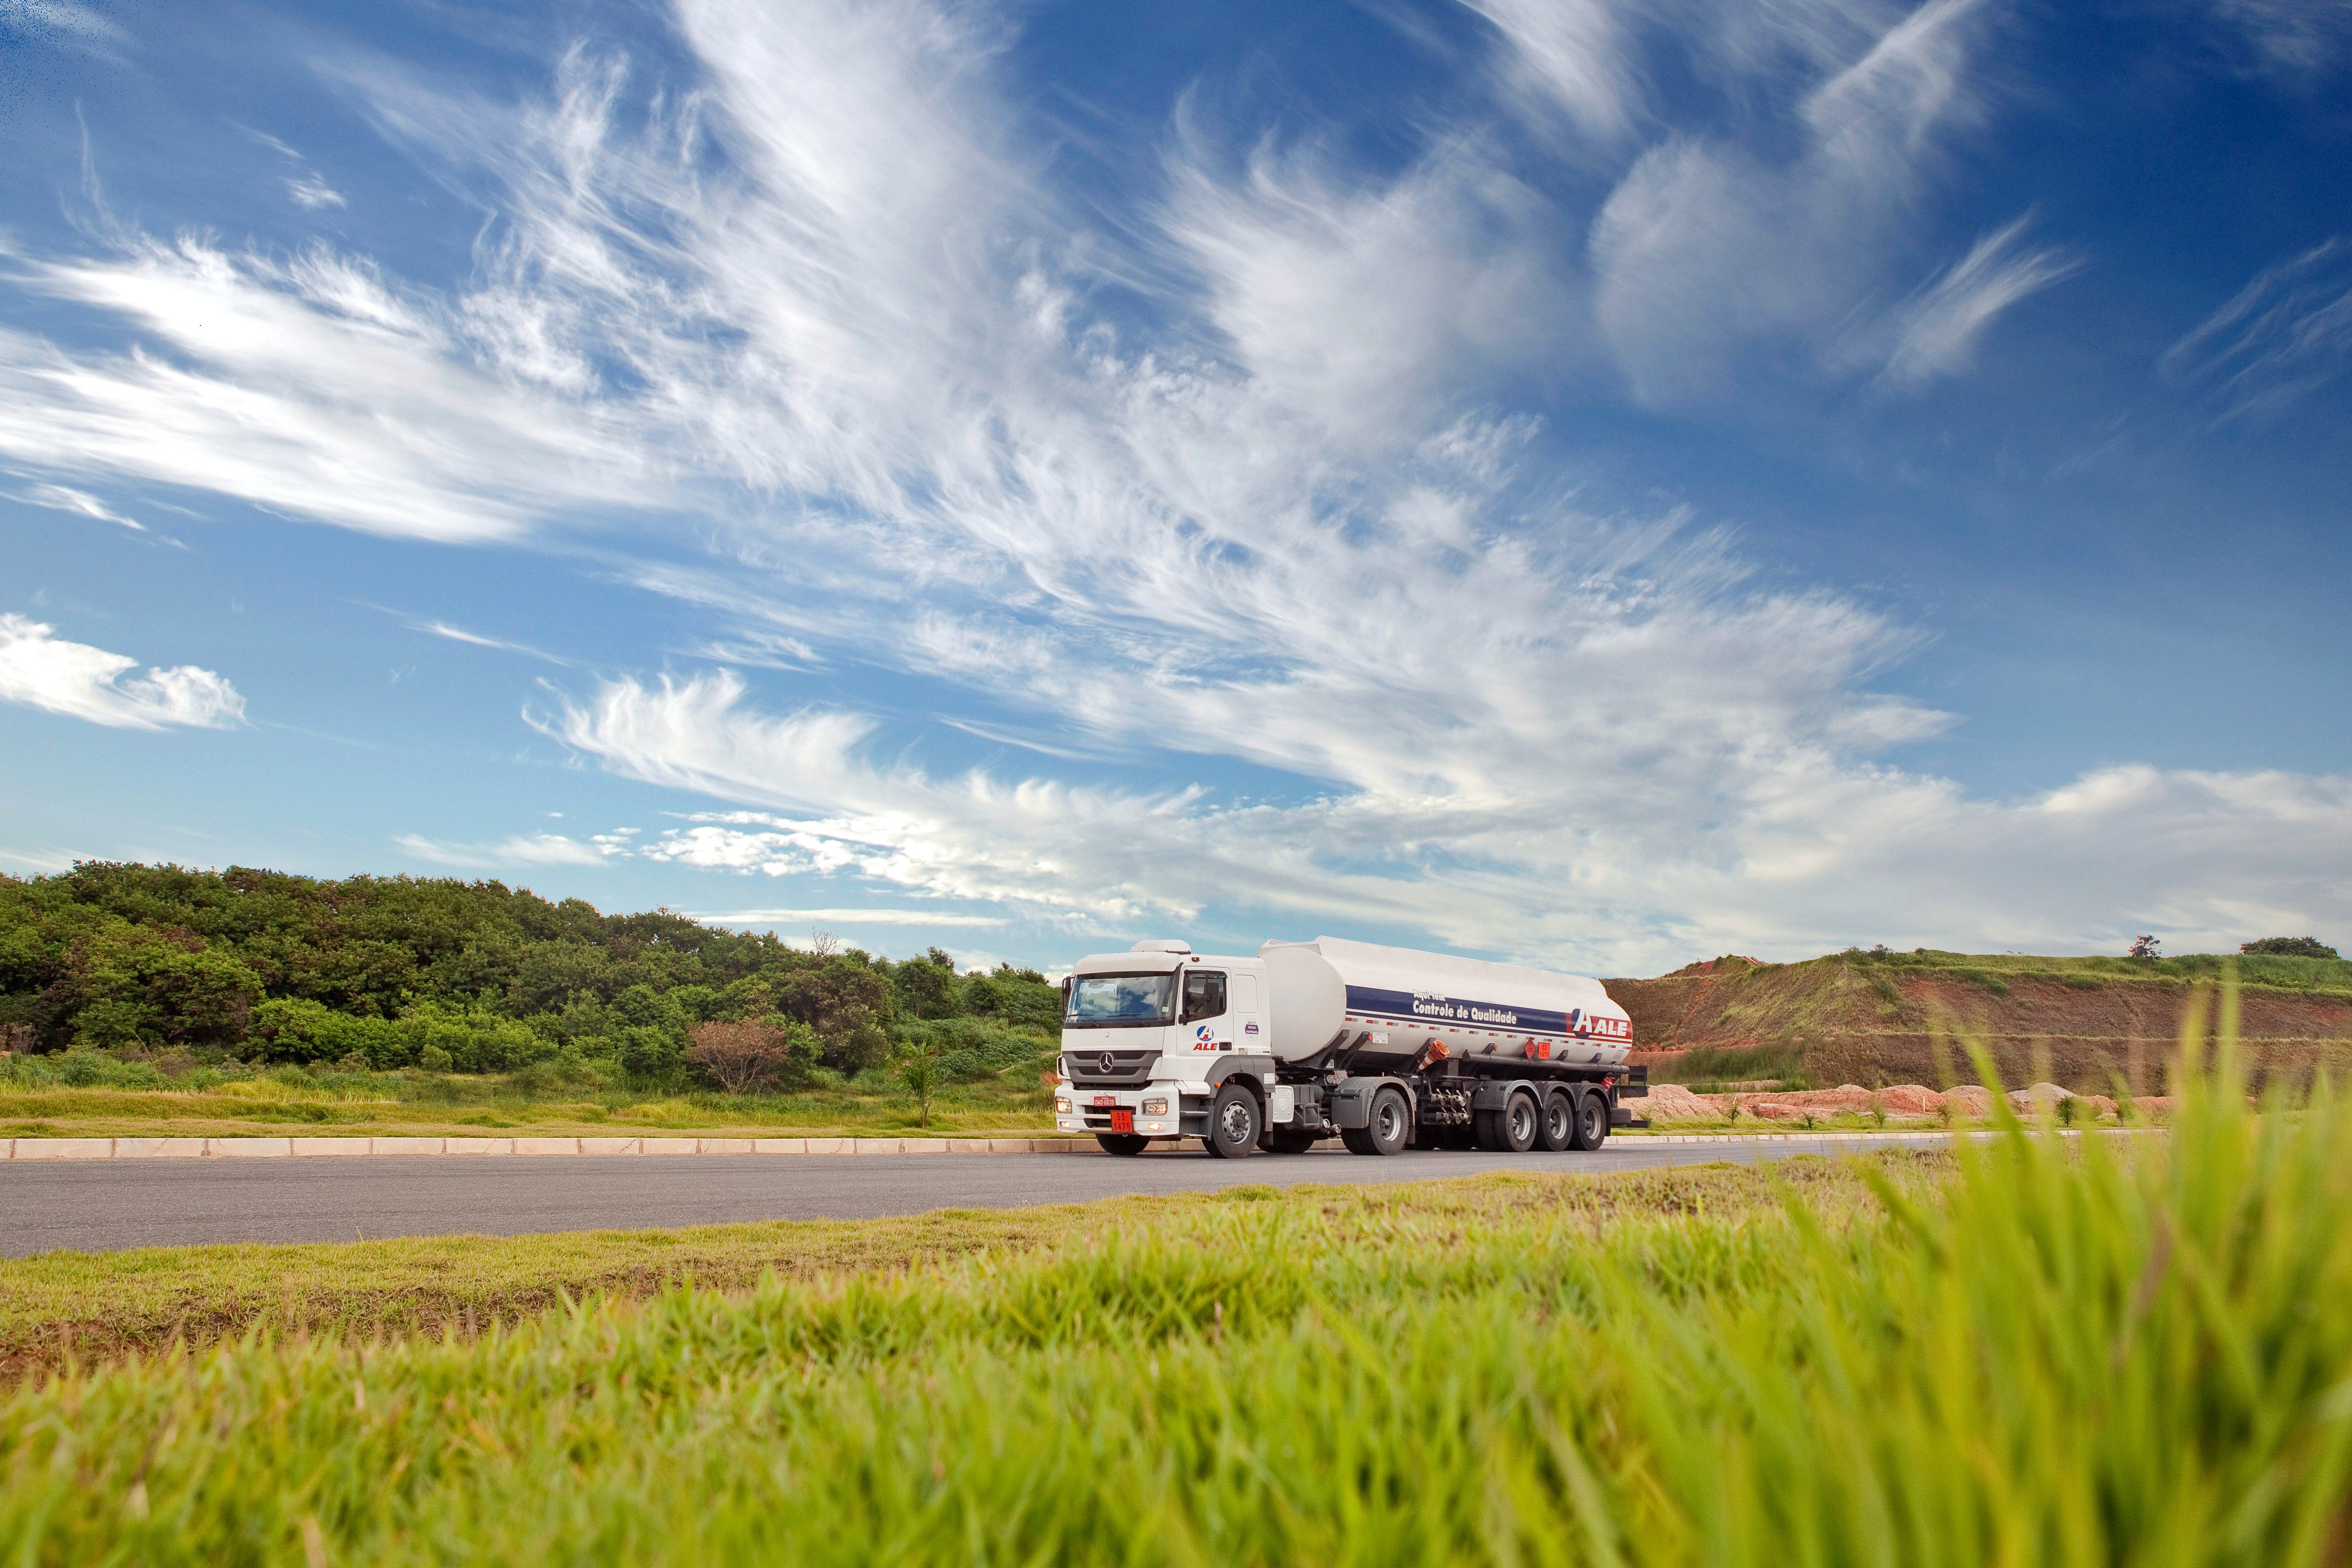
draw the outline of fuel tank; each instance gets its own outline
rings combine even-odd
[[[1622,1063],[1633,1044],[1630,1017],[1596,979],[1327,937],[1303,942],[1268,942],[1258,950],[1268,977],[1272,1050],[1278,1059],[1296,1060],[1312,1055],[1340,1037],[1370,1032],[1371,1048],[1399,1055],[1419,1052],[1433,1040],[1450,1056],[1492,1055],[1609,1065]]]

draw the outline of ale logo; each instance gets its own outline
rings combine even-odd
[[[1197,1026],[1194,1049],[1199,1050],[1213,1050],[1216,1048],[1216,1043],[1213,1037],[1212,1026],[1205,1023]]]

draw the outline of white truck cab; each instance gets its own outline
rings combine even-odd
[[[1129,1139],[1136,1151],[1153,1139],[1211,1135],[1210,1114],[1219,1089],[1237,1073],[1250,1076],[1256,1110],[1246,1141],[1254,1146],[1265,1122],[1289,1120],[1276,1079],[1265,963],[1259,957],[1194,954],[1182,941],[1149,940],[1122,953],[1093,955],[1078,961],[1067,983],[1055,1120],[1059,1131],[1096,1134],[1116,1150]],[[1228,1111],[1240,1102],[1227,1096]]]

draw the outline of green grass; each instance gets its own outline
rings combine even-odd
[[[1713,1092],[1725,1084],[1776,1081],[1788,1089],[1811,1089],[1814,1083],[1803,1062],[1801,1046],[1791,1043],[1734,1047],[1696,1047],[1653,1064],[1650,1070],[1652,1081],[1679,1083],[1698,1092]]]
[[[486,1130],[512,1129],[534,1135],[598,1135],[705,1131],[740,1136],[901,1132],[919,1126],[917,1105],[896,1082],[878,1070],[800,1093],[761,1095],[635,1090],[574,1084],[535,1089],[509,1077],[280,1069],[253,1078],[166,1087],[27,1087],[0,1079],[0,1137],[347,1135],[481,1136]],[[943,1085],[933,1100],[928,1128],[950,1133],[1051,1132],[1050,1095],[1035,1069],[973,1082]]]
[[[472,1340],[254,1342],[53,1379],[0,1405],[0,1531],[16,1562],[1510,1563],[1976,1564],[2341,1563],[2352,1541],[2352,1121],[2336,1105],[2250,1115],[2224,1059],[2219,1086],[2189,1096],[2167,1141],[2011,1137],[1948,1158],[1801,1169],[1779,1210],[1711,1204],[1707,1185],[1614,1212],[1583,1197],[1606,1184],[1511,1177],[1455,1211],[1410,1190],[1285,1198],[1260,1188],[1108,1222],[1056,1244],[880,1272],[772,1279],[747,1294],[673,1287],[638,1303],[576,1302]]]
[[[901,1219],[790,1222],[505,1237],[441,1237],[320,1245],[199,1246],[95,1254],[58,1251],[0,1265],[0,1366],[21,1377],[121,1356],[204,1347],[258,1330],[278,1337],[474,1334],[536,1318],[566,1299],[642,1300],[684,1283],[723,1291],[748,1291],[771,1274],[788,1279],[851,1272],[903,1273],[984,1254],[1000,1258],[1122,1233],[1148,1233],[1178,1244],[1223,1238],[1229,1215],[1225,1200],[1188,1194],[999,1211],[950,1209]],[[1286,1209],[1350,1233],[1364,1223],[1537,1237],[1573,1214],[1613,1225],[1666,1215],[1775,1215],[1790,1190],[1826,1213],[1874,1202],[1862,1177],[1844,1166],[1811,1159],[1773,1173],[1727,1165],[1637,1172],[1599,1180],[1520,1173],[1433,1183],[1248,1190],[1253,1214]],[[1896,1154],[1887,1169],[1909,1182],[1947,1170],[1947,1156]]]
[[[2066,957],[2018,954],[1969,954],[1936,950],[1904,952],[1851,949],[1812,963],[1842,962],[1898,971],[1945,973],[1998,994],[2007,994],[2006,980],[2021,976],[2057,979],[2077,989],[2137,982],[2179,988],[2200,983],[2214,984],[2233,973],[2241,988],[2352,998],[2352,960],[2271,955],[2198,954],[2143,960],[2110,956]]]

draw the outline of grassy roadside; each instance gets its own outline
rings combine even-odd
[[[22,1562],[593,1562],[1833,1564],[2323,1564],[2345,1561],[2352,1516],[2352,1121],[2340,1108],[2255,1117],[2226,1078],[2220,1092],[2189,1095],[2165,1145],[2014,1137],[1954,1153],[1944,1176],[1915,1161],[1806,1167],[1786,1205],[1733,1201],[1720,1172],[1631,1214],[1595,1207],[1631,1184],[1506,1177],[1412,1192],[1223,1194],[1037,1245],[901,1269],[772,1279],[746,1293],[677,1289],[632,1303],[580,1303],[464,1342],[315,1337],[55,1378],[0,1401],[0,1543]]]
[[[384,1074],[288,1073],[200,1089],[0,1087],[0,1137],[474,1136],[509,1134],[603,1136],[676,1132],[779,1137],[900,1134],[919,1130],[950,1134],[1050,1134],[1050,1096],[1042,1090],[1008,1092],[992,1085],[941,1093],[924,1124],[913,1102],[888,1086],[773,1096],[693,1094],[652,1098],[618,1093],[526,1093],[503,1080]]]
[[[1819,1159],[1797,1159],[1767,1172],[1725,1164],[1582,1178],[1523,1173],[1371,1186],[1249,1187],[1223,1194],[1129,1197],[1013,1210],[948,1210],[898,1219],[791,1222],[510,1237],[453,1237],[331,1244],[207,1246],[90,1254],[60,1251],[0,1263],[0,1375],[13,1380],[120,1357],[208,1347],[258,1330],[278,1338],[475,1335],[524,1323],[570,1300],[642,1301],[680,1286],[726,1292],[750,1291],[764,1279],[919,1275],[965,1259],[1001,1259],[1084,1246],[1107,1235],[1155,1235],[1177,1245],[1217,1233],[1234,1202],[1345,1234],[1372,1224],[1448,1237],[1529,1226],[1603,1226],[1680,1214],[1775,1219],[1791,1194],[1822,1214],[1838,1215],[1875,1203],[1855,1168]],[[1950,1155],[1893,1151],[1872,1163],[1908,1187],[1933,1182],[1950,1170]]]

